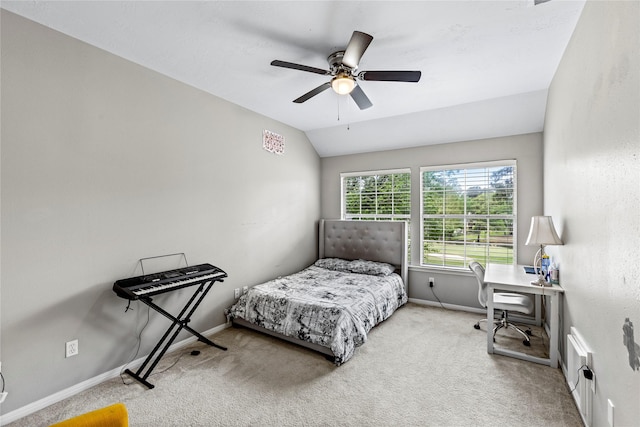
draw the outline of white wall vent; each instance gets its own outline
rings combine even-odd
[[[569,386],[572,391],[572,395],[580,412],[581,416],[586,427],[590,427],[592,422],[592,410],[593,396],[595,393],[595,373],[591,380],[587,380],[584,376],[583,372],[584,366],[589,366],[592,370],[592,354],[575,328],[571,326],[571,332],[567,337],[566,349],[567,353],[566,380]]]

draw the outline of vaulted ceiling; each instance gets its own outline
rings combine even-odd
[[[584,0],[535,0],[383,1],[2,1],[1,7],[246,108],[305,131],[318,153],[323,157],[542,131],[547,90],[584,5]],[[271,66],[276,59],[328,70],[327,56],[346,47],[355,29],[374,36],[360,62],[358,70],[418,70],[423,72],[419,83],[357,81],[374,106],[361,111],[349,95],[338,95],[329,89],[300,104],[291,101],[329,80],[330,76]]]

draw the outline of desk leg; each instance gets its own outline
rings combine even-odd
[[[554,292],[550,297],[551,303],[550,337],[549,352],[549,366],[553,368],[557,368],[558,362],[558,351],[559,329],[559,306],[560,298],[558,292]]]
[[[493,330],[494,306],[494,290],[492,286],[488,285],[487,288],[487,320],[486,324],[487,330],[487,351],[490,355],[494,353]]]
[[[534,299],[535,297],[535,325],[538,326],[545,326],[543,325],[542,324],[542,314],[541,316],[542,308],[542,299],[540,294],[535,294]]]

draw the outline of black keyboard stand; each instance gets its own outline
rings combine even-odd
[[[172,315],[154,303],[150,296],[140,296],[139,300],[167,318],[173,322],[155,347],[135,373],[128,369],[125,370],[126,373],[150,389],[156,387],[146,380],[177,337],[180,332],[184,329],[196,336],[198,340],[216,348],[226,351],[227,348],[216,344],[187,325],[191,321],[191,317],[213,285],[217,281],[223,280],[213,280],[203,281],[196,290],[177,317]]]

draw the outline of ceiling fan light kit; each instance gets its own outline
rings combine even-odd
[[[371,35],[355,30],[345,50],[332,53],[327,59],[330,69],[326,70],[279,60],[272,61],[270,65],[324,75],[333,76],[332,81],[324,83],[301,96],[292,102],[297,103],[302,103],[331,87],[337,94],[344,95],[349,94],[361,110],[368,108],[373,105],[360,86],[356,84],[356,79],[370,81],[418,82],[421,76],[421,71],[357,71],[358,65],[363,54],[373,39]]]
[[[344,74],[340,74],[332,79],[331,84],[332,88],[337,94],[342,95],[346,95],[351,93],[354,89],[356,84],[354,78],[348,75]]]

